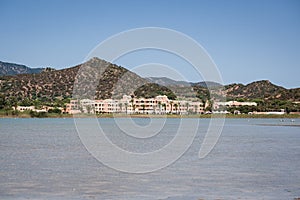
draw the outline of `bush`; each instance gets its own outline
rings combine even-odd
[[[42,112],[30,111],[30,116],[34,118],[41,118],[48,117],[46,112]]]
[[[52,113],[61,114],[61,110],[57,108],[53,108],[55,109],[50,109],[49,108],[48,113]]]

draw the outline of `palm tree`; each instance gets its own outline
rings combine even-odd
[[[90,114],[92,109],[91,105],[86,105],[86,109],[88,114]]]
[[[212,112],[213,106],[213,101],[211,100],[207,100],[205,103],[205,110],[208,111]]]
[[[133,108],[134,101],[133,96],[130,101],[130,102]]]
[[[11,104],[14,108],[15,111],[17,111],[18,103],[17,99],[15,98],[17,97],[12,97],[10,100]]]
[[[130,102],[132,107],[132,113],[136,112],[135,111],[134,98],[134,96],[132,94]]]
[[[83,112],[84,114],[84,110],[82,105],[80,103],[78,106],[78,108],[82,114]]]
[[[187,101],[185,105],[186,107],[187,114],[189,114],[189,103]]]
[[[170,101],[171,111],[171,115],[173,111],[173,103],[174,102]]]
[[[161,114],[161,107],[162,105],[160,101],[158,102],[159,110],[159,114]]]
[[[120,110],[120,114],[122,112],[122,108],[123,104],[121,103],[119,103]]]
[[[125,112],[127,115],[128,103],[127,102],[124,103],[125,107]]]
[[[157,105],[153,104],[153,113],[156,114],[156,106]]]
[[[161,105],[163,106],[165,113],[166,111],[166,104],[165,103]]]
[[[195,113],[196,115],[198,112],[198,106],[196,105],[194,105]]]

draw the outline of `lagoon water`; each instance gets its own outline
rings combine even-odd
[[[209,119],[200,119],[200,127],[191,146],[182,157],[168,167],[154,172],[143,174],[135,174],[119,172],[104,165],[92,156],[86,149],[79,138],[73,119],[0,119],[0,199],[99,199],[168,200],[231,199],[292,199],[300,197],[300,126],[286,126],[287,125],[300,125],[300,119],[279,121],[279,119],[226,119],[222,134],[215,147],[208,156],[203,159],[198,159],[198,153],[205,134]],[[137,139],[123,133],[114,122],[112,118],[99,118],[99,123],[111,141],[127,151],[145,152],[157,150],[167,144],[176,133],[180,119],[166,119],[162,132],[154,137],[143,139]],[[138,118],[133,121],[141,126],[147,125],[150,120],[146,118]],[[159,121],[165,119],[154,119]]]

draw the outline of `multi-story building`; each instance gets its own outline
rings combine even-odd
[[[157,96],[154,98],[133,98],[130,96],[124,95],[122,99],[117,99],[91,100],[87,99],[79,100],[72,100],[66,107],[66,111],[71,114],[84,113],[119,113],[132,114],[136,113],[145,114],[187,114],[191,113],[198,114],[204,113],[203,103],[183,100],[169,100],[167,96],[163,95]]]

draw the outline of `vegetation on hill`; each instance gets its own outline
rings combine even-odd
[[[159,84],[153,83],[145,83],[147,84],[143,85],[135,90],[134,92],[135,96],[139,98],[139,97],[152,98],[153,98],[159,95],[164,95],[168,96],[169,99],[174,100],[176,99],[176,95],[172,92],[172,90],[167,87],[158,85]]]
[[[227,97],[232,99],[237,98],[254,99],[275,100],[286,100],[295,101],[300,100],[300,88],[296,89],[286,89],[282,87],[273,84],[269,81],[267,80],[263,80],[261,81],[257,81],[246,85],[240,84],[233,84],[225,86],[226,90],[226,95]]]
[[[89,97],[97,99],[120,98],[124,95],[132,95],[142,97],[148,97],[157,94],[166,94],[172,99],[177,97],[168,88],[155,84],[148,84],[147,80],[142,78],[136,74],[124,68],[107,62],[98,58],[94,58],[84,63],[75,67],[59,70],[46,70],[38,74],[21,74],[13,76],[0,76],[0,93],[2,100],[2,107],[13,104],[12,102],[15,102],[19,105],[31,105],[35,102],[43,102],[52,104],[58,101],[64,102],[66,100],[72,98],[72,97],[75,82],[77,84],[76,91],[80,90],[81,98]],[[84,71],[79,71],[79,69],[84,69]],[[100,80],[97,82],[94,80]]]
[[[37,74],[28,74],[33,72],[28,67],[21,65],[0,62],[0,74],[13,74],[8,76],[0,76],[0,109],[5,109],[19,105],[27,106],[32,105],[39,106],[43,104],[56,107],[63,107],[73,96],[74,89],[76,94],[80,94],[79,98],[93,98],[97,99],[120,98],[124,95],[128,95],[147,98],[159,95],[166,95],[171,99],[196,99],[204,102],[209,101],[217,101],[219,96],[226,95],[227,100],[248,101],[254,101],[258,103],[256,111],[266,111],[284,109],[287,111],[300,111],[300,104],[294,103],[300,100],[300,88],[288,89],[275,85],[266,80],[254,82],[246,85],[240,84],[232,84],[224,86],[224,90],[220,89],[221,85],[213,82],[204,82],[192,83],[181,81],[176,81],[166,78],[143,78],[132,72],[124,68],[97,58],[93,58],[85,63],[70,68],[59,70],[55,70],[51,68],[39,69]],[[251,107],[244,107],[244,111],[251,111]],[[214,98],[211,97],[210,92],[214,92]],[[76,82],[76,88],[73,87]]]
[[[294,102],[300,102],[300,88],[291,89],[287,89],[273,84],[270,81],[264,80],[261,81],[257,81],[246,85],[240,84],[235,84],[225,85],[223,89],[220,89],[220,84],[211,82],[205,83],[206,82],[192,83],[183,83],[173,82],[174,85],[167,85],[179,98],[194,98],[196,97],[200,99],[204,102],[208,100],[211,101],[218,101],[222,98],[217,98],[220,97],[225,96],[227,101],[255,101],[258,105],[257,107],[245,106],[238,108],[244,113],[253,112],[254,110],[263,112],[266,111],[278,111],[283,108],[287,112],[300,112],[300,104]],[[160,82],[166,84],[173,83],[167,79],[155,78],[151,78],[156,82]],[[226,109],[233,112],[235,108],[228,108]],[[214,94],[212,99],[210,93],[210,91]]]
[[[300,88],[292,89],[287,89],[273,84],[267,80],[263,80],[261,81],[257,81],[246,85],[240,84],[233,84],[225,86],[226,95],[228,100],[247,101],[254,101],[259,105],[255,108],[246,107],[240,108],[250,112],[252,112],[254,108],[257,111],[262,111],[260,112],[269,111],[278,111],[283,108],[287,112],[300,112],[300,103],[296,103],[300,101]]]
[[[70,98],[72,93],[72,88],[77,71],[78,71],[78,67],[61,70],[45,72],[37,74],[22,74],[14,76],[6,76],[0,77],[0,93],[4,95],[8,98],[16,97],[19,102],[26,98],[33,100],[37,99],[45,102],[52,101],[56,98]]]

